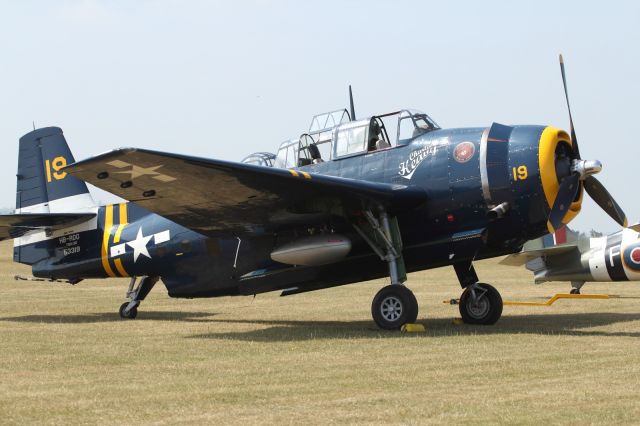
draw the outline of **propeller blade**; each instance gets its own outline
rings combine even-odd
[[[562,220],[566,214],[571,204],[577,195],[579,188],[579,174],[574,173],[564,179],[560,185],[559,189],[548,219],[548,226],[550,233],[554,232],[563,225]]]
[[[570,126],[571,137],[573,148],[574,153],[577,159],[581,158],[580,156],[577,139],[572,118],[568,94],[564,64],[563,56],[560,53],[559,58],[562,78],[565,95],[568,111],[569,112]]]
[[[628,226],[626,215],[610,194],[600,182],[594,176],[588,176],[584,181],[586,191],[593,200],[615,221],[624,227]]]

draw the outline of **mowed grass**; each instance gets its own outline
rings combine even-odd
[[[551,307],[505,307],[502,319],[493,327],[454,325],[451,320],[460,316],[456,307],[441,302],[459,296],[460,290],[451,267],[409,275],[409,283],[420,303],[419,322],[426,326],[426,333],[404,334],[377,330],[370,317],[370,302],[384,280],[282,298],[275,293],[250,297],[186,300],[170,299],[160,283],[141,306],[136,321],[121,321],[117,312],[128,283],[123,279],[85,281],[75,285],[14,281],[13,274],[29,274],[30,269],[11,263],[11,246],[5,242],[0,247],[0,424],[462,424],[491,423],[533,424],[638,423],[640,416],[640,286],[636,283],[586,285],[584,292],[618,294],[625,298],[602,300],[559,301]],[[505,299],[538,301],[557,292],[568,292],[568,284],[534,286],[527,270],[497,265],[496,259],[476,263],[481,280],[495,284]]]

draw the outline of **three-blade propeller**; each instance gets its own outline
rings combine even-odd
[[[627,218],[623,211],[606,189],[593,175],[599,172],[602,167],[599,161],[590,161],[581,159],[576,135],[571,113],[563,58],[560,54],[560,65],[564,90],[569,114],[572,149],[571,153],[560,153],[561,158],[556,154],[557,169],[559,164],[561,169],[568,167],[568,170],[557,170],[557,172],[564,172],[560,178],[560,187],[548,218],[549,223],[554,230],[562,226],[562,220],[571,204],[576,197],[582,184],[591,198],[613,219],[622,226],[627,227]]]

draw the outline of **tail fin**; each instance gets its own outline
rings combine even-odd
[[[562,244],[567,243],[568,231],[566,226],[562,226],[556,230],[553,234],[548,234],[542,237],[544,247],[548,247]]]
[[[30,265],[43,261],[65,259],[71,261],[86,255],[80,249],[86,251],[90,249],[90,242],[94,239],[85,237],[86,244],[79,245],[79,233],[97,232],[96,207],[85,183],[65,172],[63,168],[75,161],[60,128],[49,127],[32,131],[20,138],[17,179],[16,214],[0,216],[0,239],[14,238],[14,261]],[[75,236],[67,243],[67,235]]]
[[[63,167],[75,161],[60,128],[56,127],[48,127],[35,130],[20,138],[17,180],[16,213],[54,213],[88,211],[94,206],[94,202],[85,183],[63,171]]]

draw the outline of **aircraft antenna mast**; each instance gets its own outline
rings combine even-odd
[[[351,85],[349,85],[349,90],[350,106],[350,110],[351,120],[354,121],[356,120],[354,104],[353,98]]]

